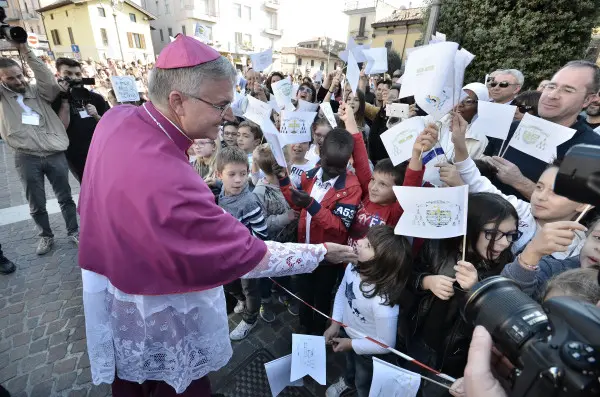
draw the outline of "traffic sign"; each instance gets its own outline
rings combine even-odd
[[[27,41],[29,45],[29,46],[34,47],[38,47],[36,46],[40,43],[39,42],[37,35],[34,33],[28,33],[28,36]]]
[[[72,45],[71,46],[72,52],[77,53],[81,52],[80,51],[79,46],[74,44]]]

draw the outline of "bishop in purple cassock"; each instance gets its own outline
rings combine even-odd
[[[352,249],[334,244],[321,245],[287,244],[261,241],[251,236],[247,228],[215,204],[212,192],[189,164],[186,152],[195,138],[217,139],[220,123],[234,118],[230,109],[236,75],[233,66],[215,50],[193,38],[180,35],[162,51],[150,76],[148,88],[151,101],[139,107],[126,105],[113,108],[102,118],[95,132],[87,160],[80,196],[79,208],[81,219],[79,262],[82,269],[84,307],[88,350],[94,384],[112,383],[114,397],[190,395],[197,397],[210,396],[210,384],[206,375],[224,366],[232,356],[223,285],[242,277],[283,276],[313,271],[322,260],[337,262],[355,259]]]

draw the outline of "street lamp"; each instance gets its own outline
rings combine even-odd
[[[125,60],[120,38],[120,34],[118,25],[117,20],[117,15],[118,15],[117,11],[121,11],[123,7],[124,1],[125,0],[111,0],[111,4],[113,11],[113,16],[114,18],[117,35],[117,39],[121,56],[121,60],[124,62]]]

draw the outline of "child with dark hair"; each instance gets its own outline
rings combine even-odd
[[[408,315],[408,328],[410,332],[405,338],[408,353],[414,358],[427,365],[451,376],[462,376],[465,367],[472,329],[461,317],[460,308],[467,293],[478,281],[500,273],[505,264],[511,262],[514,257],[511,249],[514,242],[518,240],[521,234],[518,229],[519,218],[516,210],[508,201],[497,195],[489,193],[469,194],[468,207],[466,243],[463,262],[463,237],[425,241],[416,260],[408,288],[413,294],[416,300]],[[440,391],[425,382],[421,387],[424,396],[441,396]]]
[[[348,103],[341,103],[339,116],[345,123],[347,130],[352,134],[354,141],[354,149],[353,154],[355,171],[362,188],[361,203],[349,231],[348,245],[353,246],[360,240],[364,239],[369,229],[374,226],[382,224],[396,225],[403,211],[399,204],[393,191],[393,186],[421,186],[424,171],[422,167],[417,170],[408,169],[402,164],[394,166],[389,158],[378,162],[372,173],[369,165],[366,146],[359,129],[356,124],[356,119],[353,114],[353,109]],[[436,142],[435,137],[425,135],[416,141],[416,151],[417,161],[422,147],[427,148],[433,147]]]
[[[346,374],[326,390],[326,397],[340,396],[346,390],[356,387],[358,397],[368,397],[370,388],[373,370],[372,356],[388,354],[388,350],[364,338],[361,334],[368,335],[389,346],[395,346],[399,311],[400,296],[410,276],[412,268],[411,245],[405,237],[394,234],[393,228],[385,225],[379,225],[370,229],[366,237],[358,242],[356,248],[359,262],[347,266],[342,280],[335,297],[332,318],[349,326],[353,330],[347,329],[341,330],[338,323],[333,322],[324,334],[327,343],[332,345],[334,352],[344,352],[346,363]]]
[[[222,134],[223,136],[222,147],[229,146],[237,146],[237,140],[239,135],[238,133],[239,123],[235,121],[228,121],[223,124],[223,130]]]
[[[351,224],[361,197],[361,186],[356,176],[347,171],[347,165],[353,150],[354,143],[351,134],[342,129],[333,129],[328,133],[323,142],[321,154],[321,164],[301,176],[301,190],[292,189],[291,182],[284,169],[279,173],[281,189],[291,207],[301,212],[298,230],[298,241],[315,243],[332,242],[346,244],[348,237],[348,229]],[[298,290],[301,297],[322,312],[330,312],[331,294],[338,276],[339,266],[321,266],[312,273],[298,277]],[[320,335],[325,329],[326,320],[304,305],[300,309],[300,322],[309,334]]]
[[[545,292],[544,301],[556,297],[565,296],[584,301],[595,305],[600,306],[600,286],[598,283],[598,275],[599,269],[597,265],[589,268],[581,268],[568,270],[552,278],[549,282]]]
[[[267,239],[267,226],[262,207],[258,199],[248,188],[248,162],[246,154],[239,147],[224,147],[217,157],[217,173],[222,182],[222,189],[218,199],[218,205],[241,222],[254,236],[264,240]],[[246,337],[252,329],[256,326],[260,307],[260,279],[239,279],[225,286],[225,290],[236,298],[238,302],[234,311],[242,315],[242,321],[230,334],[230,340],[240,340]]]
[[[245,121],[239,124],[238,131],[237,146],[245,153],[246,153],[249,166],[252,168],[252,154],[254,150],[257,146],[261,144],[263,137],[263,133],[261,128],[256,124],[250,121]]]

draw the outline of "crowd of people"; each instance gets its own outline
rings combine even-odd
[[[156,65],[83,62],[61,58],[51,65],[21,46],[36,83],[28,82],[19,63],[0,57],[0,132],[6,144],[15,150],[15,161],[35,222],[41,230],[37,254],[49,253],[54,241],[45,206],[44,175],[52,182],[71,240],[80,245],[89,350],[101,345],[91,329],[104,321],[113,323],[110,340],[146,340],[119,327],[131,308],[127,301],[149,306],[142,319],[165,315],[149,295],[170,295],[173,316],[184,322],[203,317],[201,325],[164,326],[175,334],[202,334],[201,350],[227,328],[227,323],[208,319],[202,305],[181,306],[176,297],[187,295],[203,300],[224,300],[214,288],[222,284],[241,319],[228,337],[236,342],[275,320],[275,305],[283,305],[300,321],[297,333],[324,335],[334,354],[345,354],[347,373],[327,389],[326,396],[334,397],[354,388],[360,397],[369,395],[375,356],[418,372],[418,368],[361,336],[368,335],[409,355],[428,366],[458,379],[463,376],[473,329],[459,313],[464,297],[477,282],[496,274],[510,278],[537,301],[567,295],[595,304],[600,302],[600,288],[596,282],[600,257],[600,223],[592,220],[594,209],[580,222],[575,221],[588,207],[552,191],[562,156],[577,143],[600,145],[600,67],[587,61],[572,61],[541,82],[529,82],[520,70],[497,68],[484,83],[471,81],[462,88],[466,96],[442,120],[434,120],[409,99],[399,99],[402,71],[368,77],[362,70],[358,89],[353,93],[341,69],[314,76],[288,76],[276,71],[264,75],[248,67],[241,77],[229,60],[181,35],[162,52]],[[232,84],[239,94],[270,102],[274,83],[288,77],[295,86],[295,102],[330,103],[338,125],[334,129],[321,110],[312,124],[312,141],[284,146],[287,167],[280,166],[259,125],[232,114]],[[403,212],[392,186],[439,187],[469,185],[466,245],[461,239],[422,239],[396,235],[393,229]],[[551,165],[510,147],[500,156],[502,141],[471,131],[480,100],[517,106],[509,140],[525,113],[577,130],[571,139],[557,147],[558,157]],[[178,376],[162,374],[159,361],[154,371],[127,359],[128,348],[115,347],[116,360],[105,348],[90,352],[94,380],[113,382],[113,395],[134,395],[131,383],[161,380],[179,392],[206,390],[206,373],[223,365],[214,352],[207,355],[219,364],[174,364]],[[403,119],[387,115],[386,109],[394,103],[409,103],[411,117],[422,117],[427,127],[416,137],[411,159],[394,167],[380,136]],[[145,98],[138,106],[117,106],[111,101],[109,76],[131,74],[143,85]],[[80,204],[82,225],[88,229],[80,236],[67,174],[69,169],[82,185]],[[67,81],[96,77],[88,98],[79,98]],[[424,380],[419,393],[424,396],[444,396],[448,390]],[[336,321],[330,322],[277,286],[267,276],[276,276],[275,281]],[[113,303],[115,321],[92,311],[102,306],[102,298]],[[0,273],[14,272],[14,264],[2,256]],[[207,203],[231,215],[236,221],[223,220]],[[281,129],[279,109],[273,109],[270,120]],[[190,162],[181,167],[179,150],[186,152]],[[197,260],[216,267],[193,270]],[[110,369],[107,374],[94,373],[94,364]],[[198,55],[176,58],[193,47]],[[227,357],[227,346],[215,342],[220,353]],[[178,247],[173,233],[186,244]],[[143,297],[143,303],[122,296]],[[215,303],[206,303],[217,317]],[[140,255],[140,235],[145,239]],[[125,262],[132,269],[118,269]],[[351,326],[345,331],[337,322]]]

